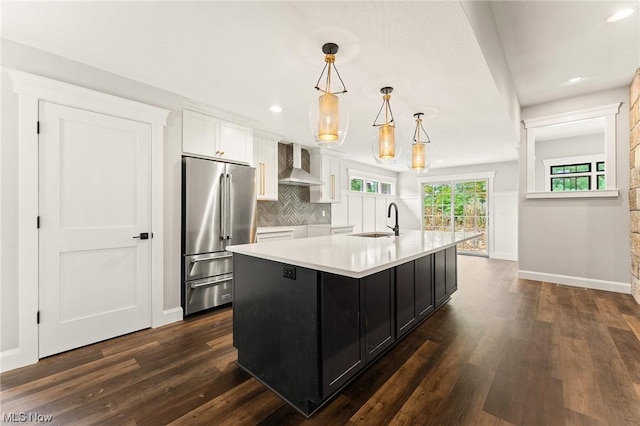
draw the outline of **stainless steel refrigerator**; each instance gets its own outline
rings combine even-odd
[[[233,244],[251,243],[255,241],[256,221],[256,197],[255,168],[247,166],[193,157],[183,157],[182,184],[182,251],[183,255],[182,274],[182,304],[185,316],[207,309],[232,302],[233,298],[233,270],[232,253],[226,251],[226,247]]]

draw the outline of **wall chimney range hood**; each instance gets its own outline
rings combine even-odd
[[[286,168],[279,176],[279,184],[288,185],[304,186],[321,185],[324,183],[301,168],[302,163],[301,158],[301,145],[294,143],[292,144],[293,150],[293,167]]]

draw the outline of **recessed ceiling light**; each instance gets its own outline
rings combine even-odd
[[[607,22],[616,22],[625,18],[633,14],[635,10],[632,8],[626,8],[618,11],[611,15],[607,18]]]
[[[274,105],[269,108],[271,110],[269,111],[276,112],[282,112],[282,107],[275,105]]]
[[[570,83],[576,83],[582,80],[582,77],[578,76],[576,77],[571,78],[567,81]]]
[[[440,160],[436,160],[435,163],[442,163],[445,161],[438,159]]]

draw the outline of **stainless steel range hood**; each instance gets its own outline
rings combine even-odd
[[[289,185],[304,186],[321,185],[324,183],[319,180],[301,168],[301,148],[299,144],[293,143],[293,167],[285,169],[279,176],[279,184]]]

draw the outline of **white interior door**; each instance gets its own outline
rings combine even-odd
[[[39,110],[40,131],[39,142],[39,308],[40,314],[39,337],[39,356],[43,357],[148,327],[151,323],[151,239],[133,238],[143,233],[151,233],[151,127],[147,124],[40,101]]]

